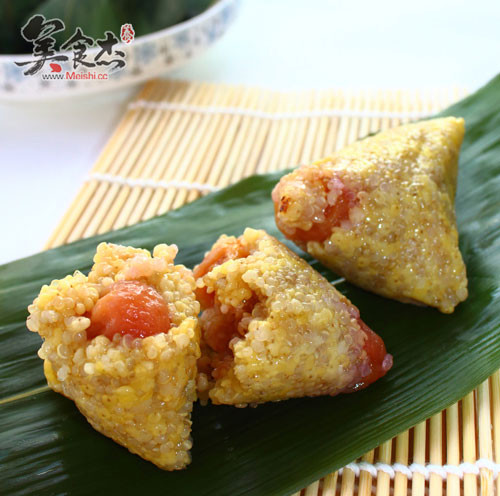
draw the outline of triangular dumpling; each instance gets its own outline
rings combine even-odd
[[[273,191],[277,226],[285,236],[348,280],[366,289],[390,298],[433,306],[445,313],[451,313],[456,305],[468,297],[465,267],[459,250],[454,207],[458,157],[464,133],[464,119],[448,117],[404,125],[378,134],[355,143],[327,158],[309,165],[305,165],[283,177]]]
[[[361,389],[383,376],[392,365],[392,357],[387,354],[382,339],[363,323],[356,307],[308,264],[277,240],[264,232],[247,228],[240,238],[221,236],[194,272],[198,287],[197,294],[203,310],[200,320],[202,331],[202,357],[199,362],[198,388],[201,396],[208,394],[213,403],[243,406],[250,404],[306,396],[330,395]]]
[[[173,263],[177,250],[176,246],[157,245],[153,258],[147,250],[101,243],[94,259],[95,263],[88,277],[78,272],[44,286],[29,309],[28,328],[40,334],[44,341],[38,353],[44,361],[44,370],[49,386],[72,400],[95,429],[163,469],[170,470],[183,468],[190,462],[191,432],[190,412],[196,397],[195,380],[197,371],[196,362],[200,355],[198,322],[199,304],[195,298],[192,271]]]

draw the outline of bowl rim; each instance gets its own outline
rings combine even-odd
[[[196,25],[204,22],[220,13],[226,6],[239,3],[240,0],[216,0],[212,5],[198,15],[169,27],[140,36],[134,39],[133,43],[129,45],[120,41],[117,46],[121,48],[140,45],[168,36],[172,36]],[[33,59],[33,54],[0,54],[0,63],[15,62],[23,62]],[[91,54],[98,51],[99,47],[91,47],[87,53]],[[56,53],[60,54],[71,54],[71,51],[65,51]]]

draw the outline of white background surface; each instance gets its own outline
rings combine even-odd
[[[370,88],[408,88],[460,86],[475,90],[500,71],[500,2],[496,0],[477,0],[473,2],[450,0],[421,0],[417,2],[404,2],[396,0],[245,0],[239,17],[224,38],[202,56],[171,75],[180,78],[265,86],[279,89],[333,87]],[[138,87],[93,96],[36,103],[0,103],[0,264],[40,251],[72,200],[124,111],[126,103]]]

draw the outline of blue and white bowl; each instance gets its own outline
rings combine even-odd
[[[33,55],[0,55],[0,100],[23,100],[51,98],[109,90],[134,84],[163,74],[184,64],[202,52],[222,36],[234,19],[241,0],[219,0],[204,12],[186,21],[162,30],[138,37],[129,44],[122,43],[116,44],[115,49],[125,52],[126,65],[123,69],[110,72],[107,80],[91,79],[44,79],[41,74],[50,74],[51,70],[48,61],[40,72],[31,76],[23,75],[27,67],[17,66],[15,62],[33,61]],[[72,52],[66,52],[70,60],[59,64],[62,68],[61,75],[72,70]],[[99,48],[87,49],[87,55],[90,59],[98,53]],[[89,71],[104,74],[109,68],[102,66]],[[81,74],[88,72],[80,66],[77,71]]]

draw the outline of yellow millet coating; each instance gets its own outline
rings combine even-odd
[[[308,231],[315,222],[325,222],[324,210],[329,204],[336,205],[338,184],[356,193],[357,204],[349,210],[349,219],[331,229],[331,235],[324,241],[296,241],[302,248],[350,281],[366,289],[394,299],[433,306],[445,313],[451,313],[456,305],[468,297],[465,265],[459,250],[454,205],[459,151],[464,136],[464,121],[460,118],[449,117],[400,126],[352,144],[334,155],[309,165],[302,166],[282,179],[273,192],[273,199],[277,203],[286,199],[287,207],[276,213],[277,225],[287,237],[294,241],[296,228]],[[329,185],[329,193],[325,194],[324,183]]]
[[[243,308],[246,301],[256,296],[258,300],[251,313],[245,313],[239,324],[246,330],[245,335],[233,338],[228,344],[234,356],[231,367],[215,381],[205,373],[199,373],[198,384],[201,393],[207,390],[212,403],[245,406],[249,403],[259,403],[303,396],[334,395],[351,386],[361,377],[360,369],[366,368],[367,355],[363,348],[365,337],[356,318],[359,314],[356,308],[325,279],[284,245],[263,231],[247,228],[239,240],[251,253],[246,257],[227,261],[214,267],[205,275],[197,280],[197,286],[213,293],[223,313]],[[222,235],[211,250],[216,250],[225,244],[233,242],[235,238]],[[208,308],[200,318],[202,332],[210,323],[211,314]],[[201,351],[209,357],[215,353],[204,345]]]
[[[195,283],[191,271],[173,263],[177,250],[176,246],[157,245],[152,258],[148,251],[101,242],[94,259],[94,265],[88,277],[78,271],[42,287],[40,294],[29,308],[28,329],[39,334],[44,340],[38,354],[44,361],[44,371],[50,388],[73,400],[95,429],[163,469],[171,470],[184,468],[190,461],[191,429],[190,413],[196,397],[196,362],[200,355],[198,321],[199,305],[194,296]],[[137,280],[153,286],[167,303],[172,327],[167,333],[161,333],[141,339],[134,339],[129,335],[115,335],[112,341],[101,335],[88,342],[86,332],[91,320],[84,315],[91,311],[106,287],[120,280]]]

